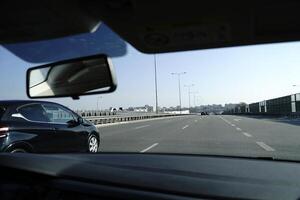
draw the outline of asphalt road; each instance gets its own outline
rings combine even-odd
[[[106,152],[129,152],[152,153],[175,153],[198,154],[221,155],[255,157],[272,157],[282,159],[295,159],[300,160],[300,121],[294,121],[286,119],[278,119],[238,116],[220,115],[200,116],[196,115],[164,118],[146,121],[141,121],[133,123],[123,124],[104,127],[98,127],[102,135],[101,146],[101,151]]]

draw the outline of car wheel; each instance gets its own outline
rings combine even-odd
[[[89,152],[92,153],[97,153],[98,151],[99,145],[99,141],[95,135],[91,135],[89,138],[88,143]]]
[[[12,153],[24,153],[28,152],[24,149],[20,148],[15,148],[17,149],[13,149],[8,152]]]

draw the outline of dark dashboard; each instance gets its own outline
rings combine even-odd
[[[122,154],[102,153],[97,155],[81,154],[54,154],[50,155],[34,154],[4,154],[0,155],[1,178],[0,183],[0,199],[103,199],[195,199],[297,199],[300,195],[300,167],[298,163],[237,158],[228,158],[188,155],[144,154]]]

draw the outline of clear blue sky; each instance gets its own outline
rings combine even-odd
[[[174,106],[178,105],[178,91],[177,78],[169,73],[186,71],[188,73],[182,76],[182,98],[183,106],[188,106],[188,97],[187,88],[184,87],[185,84],[195,84],[191,91],[198,91],[196,105],[205,104],[219,104],[243,102],[249,103],[299,92],[300,87],[292,87],[293,84],[300,84],[300,58],[299,54],[300,50],[300,42],[276,44],[217,49],[161,54],[157,54],[158,86],[159,106]],[[139,52],[128,44],[127,54],[122,57],[116,57],[112,59],[116,70],[118,85],[117,91],[111,94],[100,95],[95,95],[81,98],[80,100],[74,101],[69,98],[53,99],[48,99],[68,106],[73,109],[92,109],[96,108],[98,96],[102,97],[99,101],[100,108],[118,107],[141,106],[147,104],[155,106],[154,79],[154,70],[153,55],[144,54]],[[4,48],[0,47],[0,64],[1,68],[0,79],[1,86],[0,90],[1,94],[0,99],[27,99],[25,91],[25,82],[26,68],[37,65],[22,60]],[[192,105],[195,104],[192,97]]]

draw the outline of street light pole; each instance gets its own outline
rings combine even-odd
[[[103,96],[99,96],[98,98],[97,96],[97,112],[99,109],[99,99],[103,98],[101,97]]]
[[[199,105],[200,105],[199,100],[199,98],[202,98],[200,96],[196,96],[196,102],[195,107],[197,103]]]
[[[157,84],[157,65],[156,58],[156,54],[154,54],[154,61],[155,75],[155,93],[156,107],[156,114],[158,114],[158,99]]]
[[[299,87],[300,85],[298,84],[295,84],[291,86],[295,87]]]
[[[199,91],[195,92],[190,93],[194,95],[193,98],[194,96],[194,106],[196,106],[196,94],[200,93],[198,92]]]
[[[190,97],[191,93],[190,88],[194,86],[194,84],[189,84],[191,85],[186,85],[183,87],[188,87],[188,91],[189,103],[189,110],[191,106]]]
[[[179,96],[179,109],[181,115],[181,107],[182,109],[181,100],[181,87],[180,76],[184,74],[186,74],[186,72],[181,72],[177,73],[170,73],[173,75],[177,75],[178,77],[178,82]]]
[[[300,86],[300,84],[293,84],[292,87],[296,87],[295,88]],[[296,88],[295,91],[293,88],[292,93],[297,93],[297,92]]]

